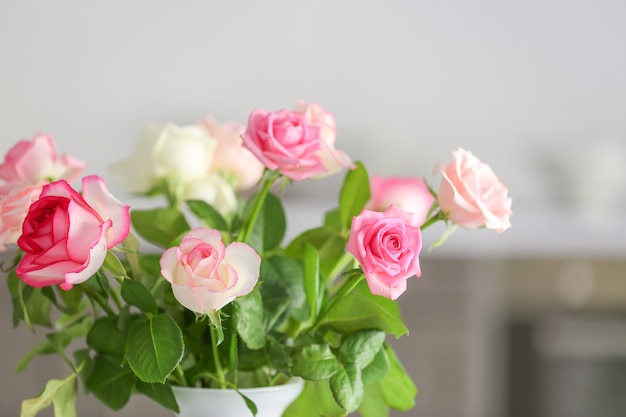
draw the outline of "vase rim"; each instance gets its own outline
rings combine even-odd
[[[253,387],[241,388],[237,390],[244,394],[249,392],[260,393],[268,392],[279,391],[292,386],[299,386],[303,384],[304,380],[298,377],[291,378],[283,384],[270,386],[258,387]],[[176,390],[187,391],[189,392],[194,391],[210,391],[217,395],[221,392],[227,394],[236,390],[229,388],[224,389],[220,388],[191,387],[189,387],[174,385],[171,387]]]

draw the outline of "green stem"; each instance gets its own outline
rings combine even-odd
[[[23,318],[30,331],[34,332],[35,330],[30,320],[30,318],[24,297],[24,289],[25,285],[23,280],[19,280],[18,283],[19,306],[21,307]]]
[[[173,181],[171,182],[166,180],[162,180],[161,187],[162,191],[166,198],[168,202],[170,208],[178,209],[180,203],[178,199],[177,188],[178,190],[179,185],[177,181]]]
[[[138,248],[138,242],[135,236],[130,232],[126,239],[122,242],[122,246],[125,250],[125,255],[130,267],[132,276],[137,281],[141,282],[141,267],[139,259]]]
[[[117,293],[113,291],[111,291],[111,298],[113,298],[114,302],[116,305],[118,309],[118,311],[121,311],[123,308],[122,304],[119,297]],[[120,283],[121,285],[121,282]]]
[[[177,381],[183,386],[189,386],[189,385],[186,379],[184,372],[182,368],[179,364],[175,369]]]
[[[81,287],[85,292],[90,299],[94,301],[110,316],[116,316],[115,312],[111,308],[102,297],[102,296],[93,289],[86,284],[85,285],[81,285]]]
[[[153,296],[157,294],[157,291],[167,283],[167,282],[164,278],[160,277],[156,279],[156,280],[152,286],[149,290],[150,292]]]
[[[227,386],[223,369],[221,365],[217,343],[217,333],[215,328],[212,322],[209,326],[210,328],[210,332],[212,349],[213,359],[215,364],[217,376],[218,376],[218,380],[222,389],[226,389]]]
[[[441,220],[445,220],[445,218],[444,214],[440,211],[436,212],[432,217],[425,221],[423,225],[419,228],[422,230],[426,230],[425,229]]]
[[[335,278],[339,277],[346,267],[355,262],[354,256],[349,252],[344,252],[344,253],[337,263],[333,268],[329,274],[329,281],[332,282]]]
[[[325,307],[318,316],[311,330],[313,332],[322,324],[323,320],[338,302],[342,299],[348,294],[364,279],[364,275],[360,272],[350,274],[334,297],[330,299],[329,303]]]
[[[252,208],[249,215],[243,225],[241,232],[236,240],[247,244],[253,229],[264,203],[268,193],[276,178],[274,175],[270,175],[264,182],[261,190],[256,194]]]

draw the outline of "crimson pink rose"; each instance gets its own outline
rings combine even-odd
[[[102,266],[107,250],[118,244],[128,235],[130,228],[129,206],[122,204],[109,193],[103,179],[97,176],[87,176],[82,180],[82,195],[75,191],[66,181],[62,180],[44,186],[39,199],[31,205],[24,221],[21,236],[18,240],[18,246],[24,251],[24,255],[15,272],[26,284],[36,287],[41,287],[59,284],[63,290],[71,289],[73,285],[86,281]]]
[[[453,160],[447,165],[441,163],[435,166],[435,173],[441,172],[443,177],[438,194],[438,202],[441,209],[453,223],[469,229],[484,227],[501,232],[507,229],[511,226],[510,220],[512,199],[508,196],[508,189],[499,179],[489,166],[483,163],[470,152],[459,148],[451,154]]]
[[[407,288],[406,280],[411,277],[421,275],[419,256],[422,246],[421,231],[417,222],[417,215],[402,210],[393,206],[382,212],[364,210],[357,216],[353,218],[347,250],[352,253],[361,265],[370,290],[374,294],[391,299],[397,299]]]
[[[193,229],[185,235],[179,246],[170,248],[165,251],[160,259],[161,273],[166,280],[171,283],[174,296],[184,306],[192,311],[213,317],[213,313],[238,297],[244,296],[253,290],[259,278],[261,258],[254,249],[244,243],[234,242],[225,247],[219,231],[200,227]]]
[[[58,155],[55,144],[50,135],[35,135],[32,141],[21,140],[6,153],[4,162],[0,166],[0,180],[5,181],[0,187],[0,195],[7,194],[11,191],[21,189],[27,186],[33,185],[43,180],[50,181],[64,179],[70,182],[77,178],[85,168],[86,164],[68,155]]]
[[[366,207],[366,208],[377,211],[383,211],[393,205],[405,211],[416,214],[417,224],[420,226],[424,223],[435,199],[423,179],[415,177],[395,177],[383,178],[379,176],[372,176],[370,180],[371,198]]]
[[[270,170],[278,170],[284,175],[296,181],[325,174],[329,171],[322,156],[323,147],[322,130],[319,126],[312,124],[304,113],[282,110],[273,113],[263,110],[255,110],[250,114],[247,127],[242,136],[244,145]]]

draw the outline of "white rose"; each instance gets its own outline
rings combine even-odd
[[[131,157],[113,166],[113,174],[118,181],[133,192],[144,193],[158,185],[161,180],[165,180],[172,194],[180,198],[188,182],[201,179],[209,175],[215,151],[216,141],[212,138],[202,129],[196,126],[177,126],[170,123],[162,127],[147,126],[142,133]]]
[[[237,208],[237,200],[235,192],[230,183],[220,176],[216,174],[212,174],[202,178],[186,182],[182,194],[182,198],[186,200],[202,200],[207,202],[213,206],[217,211],[224,215],[231,213]]]

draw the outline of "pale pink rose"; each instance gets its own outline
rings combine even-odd
[[[109,193],[103,179],[97,176],[89,176],[82,179],[82,195],[77,192],[64,180],[45,185],[38,200],[31,205],[23,224],[22,234],[18,241],[18,246],[25,252],[15,272],[25,283],[34,287],[41,287],[59,284],[62,289],[69,290],[74,285],[86,281],[102,266],[107,250],[119,243],[128,235],[130,228],[129,206],[122,204]]]
[[[440,163],[435,166],[435,173],[441,172],[443,177],[438,194],[438,202],[441,209],[453,223],[469,229],[484,227],[501,232],[507,229],[511,226],[510,220],[512,199],[508,196],[508,189],[499,179],[488,165],[484,164],[470,152],[459,148],[451,153],[452,161],[447,165]]]
[[[311,103],[300,100],[295,106],[294,111],[303,113],[306,118],[312,124],[320,127],[322,131],[323,140],[333,147],[336,142],[336,121],[334,115],[330,112],[326,111],[321,105],[315,103]]]
[[[407,288],[406,280],[411,277],[421,275],[419,256],[422,246],[421,231],[418,224],[417,215],[402,210],[393,206],[382,212],[364,210],[357,216],[353,218],[350,235],[347,246],[347,250],[354,255],[356,259],[361,265],[370,290],[373,294],[396,300]]]
[[[261,258],[251,247],[244,243],[234,242],[227,246],[223,243],[220,231],[204,228],[195,228],[185,235],[179,246],[167,249],[163,254],[160,261],[161,273],[166,280],[171,283],[174,296],[186,308],[197,313],[210,315],[238,297],[244,296],[253,290],[259,278]]]
[[[217,143],[213,160],[212,171],[218,173],[232,183],[236,190],[241,191],[248,190],[258,183],[263,174],[264,166],[248,149],[243,146],[243,142],[241,136],[245,129],[243,126],[233,123],[218,123],[212,117],[208,117],[200,122],[200,126],[205,129],[209,136],[215,139]]]
[[[4,245],[11,244],[16,244],[22,232],[22,225],[32,203],[38,199],[43,187],[45,183],[42,182],[31,187],[26,187],[20,190],[13,191],[0,200],[0,252],[6,249]]]
[[[327,169],[326,174],[330,175],[338,172],[344,168],[353,168],[353,164],[349,156],[343,151],[335,149],[336,137],[336,123],[334,115],[326,110],[318,104],[300,101],[296,104],[295,111],[303,113],[311,125],[320,127],[322,138],[322,148],[318,153]]]
[[[86,167],[85,163],[67,155],[58,156],[55,144],[51,136],[38,134],[31,141],[21,140],[11,148],[5,156],[4,162],[0,166],[0,180],[5,181],[0,187],[0,195],[8,194],[12,190],[21,189],[35,184],[42,180],[51,181],[62,179],[71,182],[77,178]]]
[[[435,200],[435,198],[431,192],[423,179],[415,177],[406,178],[396,177],[383,178],[379,176],[372,176],[370,180],[371,198],[366,207],[368,209],[378,211],[383,211],[393,205],[405,211],[416,214],[417,224],[421,226],[425,221],[431,207]]]
[[[270,170],[278,170],[284,175],[296,181],[326,174],[328,169],[320,155],[323,148],[323,142],[320,127],[311,124],[303,113],[284,110],[272,113],[264,110],[255,110],[250,114],[247,127],[242,136],[244,145]]]

